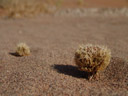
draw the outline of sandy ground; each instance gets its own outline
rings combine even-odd
[[[99,16],[95,17],[87,16],[53,16],[49,15],[47,16],[38,16],[34,18],[9,19],[1,19],[0,22],[0,96],[127,96],[128,92],[128,59],[127,61],[128,55],[128,37],[128,17],[118,16],[114,17],[110,16]],[[98,81],[93,80],[89,82],[85,73],[78,70],[74,62],[74,53],[80,44],[89,44],[87,43],[106,45],[111,49],[112,53],[112,57],[111,62],[107,69],[102,73]],[[20,42],[25,42],[30,46],[31,50],[31,55],[26,57],[17,57],[13,54],[15,51],[16,45]]]
[[[10,19],[5,17],[0,19],[0,96],[127,96],[128,92],[128,55],[128,43],[128,9],[100,9],[73,9],[75,8],[119,8],[128,6],[128,1],[126,0],[83,0],[84,2],[78,6],[78,0],[66,0],[61,4],[59,4],[59,11],[54,14],[48,15],[44,15],[31,18]],[[88,43],[104,45],[108,46],[112,52],[112,58],[110,64],[105,71],[100,74],[99,80],[87,81],[87,74],[78,70],[74,62],[74,54],[76,50],[80,44],[88,44]],[[19,42],[23,42],[27,43],[30,47],[31,51],[31,55],[26,57],[18,57],[14,55],[16,46]],[[0,10],[1,17],[4,13],[4,10]],[[73,10],[65,9],[66,8],[72,8]]]
[[[73,8],[82,7],[89,8],[93,8],[91,7],[96,8],[109,8],[107,7],[112,8],[118,8],[116,7],[120,8],[124,7],[128,7],[128,0],[60,0],[62,3],[61,5],[60,3],[61,6],[65,8],[70,8],[68,7]],[[53,0],[57,2],[58,1],[60,1],[58,0]]]

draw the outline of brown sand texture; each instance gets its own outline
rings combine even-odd
[[[30,18],[15,18],[10,19],[5,17],[0,19],[0,96],[128,96],[128,34],[128,13],[127,9],[123,9],[120,11],[110,11],[96,9],[95,13],[93,15],[93,9],[86,9],[83,14],[82,11],[74,9],[76,13],[75,13],[70,10],[70,14],[69,11],[62,11],[63,14],[59,11],[54,14],[41,14],[38,16]],[[74,55],[77,48],[82,44],[89,44],[87,43],[105,45],[112,50],[112,58],[109,66],[100,74],[100,78],[97,80],[88,81],[87,77],[87,73],[78,70],[75,64],[74,59]],[[30,47],[31,53],[29,56],[25,56],[21,57],[15,55],[16,45],[21,42],[26,43]],[[113,15],[112,12],[116,12]],[[91,0],[87,2],[91,2]],[[95,0],[100,1],[102,0]]]
[[[128,65],[127,61],[128,53],[127,47],[128,49],[127,41],[128,43],[127,35],[128,37],[128,18],[126,17],[84,17],[80,17],[46,16],[41,16],[37,18],[25,19],[8,19],[10,20],[2,19],[0,21],[0,96],[127,96],[128,92]],[[74,62],[74,53],[77,48],[79,44],[87,44],[87,43],[107,45],[112,51],[112,57],[110,65],[107,68],[101,75],[99,81],[95,80],[89,81],[87,79],[87,74],[78,70]],[[30,46],[31,50],[31,55],[23,57],[18,57],[14,55],[16,44],[20,42],[25,42]]]

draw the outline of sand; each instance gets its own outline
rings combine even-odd
[[[69,8],[76,8],[81,7],[90,8],[94,7],[92,8],[118,8],[116,7],[120,8],[124,7],[128,7],[128,0],[62,0],[62,1],[61,5],[60,3],[61,7],[67,8],[71,7]],[[58,0],[53,0],[56,1]]]
[[[77,16],[76,17],[70,16],[58,16],[44,15],[42,16],[38,16],[34,18],[9,19],[1,19],[0,22],[0,96],[127,96],[128,92],[128,64],[127,60],[128,56],[128,43],[127,45],[128,40],[127,35],[128,37],[128,17],[123,17],[119,16],[115,17],[109,16],[105,17],[101,16],[94,17],[86,16],[81,17]],[[101,75],[99,80],[88,81],[87,74],[78,70],[74,62],[74,54],[76,50],[80,44],[86,44],[88,43],[106,45],[111,49],[112,53],[112,58],[110,64],[105,71],[100,74]],[[31,51],[31,55],[23,57],[18,57],[14,55],[16,46],[20,42],[24,42],[30,46]]]
[[[126,8],[119,12],[113,11],[115,15],[111,14],[110,8],[109,11],[101,10],[95,12],[91,9],[93,11],[87,11],[85,12],[74,9],[76,11],[66,11],[63,15],[58,14],[62,11],[59,11],[54,14],[45,15],[41,14],[38,16],[29,18],[27,17],[12,19],[4,17],[0,19],[0,96],[127,96],[128,94],[128,59],[127,61],[128,55],[128,17]],[[106,69],[106,70],[100,73],[100,78],[97,80],[88,81],[87,77],[87,73],[78,70],[75,64],[74,59],[74,54],[76,50],[80,44],[89,44],[87,43],[105,45],[112,50],[112,58],[110,64]],[[127,6],[126,0],[118,0],[114,4],[115,0],[111,3],[106,1],[102,3],[101,0],[94,0],[101,3],[93,3],[91,5],[92,0],[88,0],[87,5],[92,8],[96,7],[99,8],[110,7],[114,7],[119,8],[126,5]],[[16,45],[21,42],[25,43],[31,48],[31,53],[29,56],[21,57],[15,55]],[[70,0],[68,4],[64,3],[65,9],[71,5],[70,8],[77,8],[77,6],[72,4]],[[1,10],[0,13],[2,14],[4,10]]]

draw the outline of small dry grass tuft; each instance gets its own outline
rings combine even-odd
[[[10,18],[11,17],[16,17],[16,18],[24,16],[29,16],[34,15],[38,13],[46,10],[46,9],[42,0],[0,0],[0,6],[6,10]]]
[[[30,50],[28,46],[24,43],[20,43],[17,45],[16,54],[20,56],[25,56],[30,55]]]
[[[90,73],[91,77],[90,75],[90,78],[97,75],[100,71],[102,71],[109,65],[111,57],[111,52],[107,47],[96,45],[86,44],[88,45],[84,45],[80,46],[80,48],[76,51],[75,56],[75,60],[76,64],[79,68],[80,70],[85,71],[89,73]]]

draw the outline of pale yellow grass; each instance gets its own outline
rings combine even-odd
[[[43,0],[0,0],[0,6],[6,10],[9,16],[14,17],[18,17],[32,15],[46,10],[45,6],[44,8],[44,4]]]

